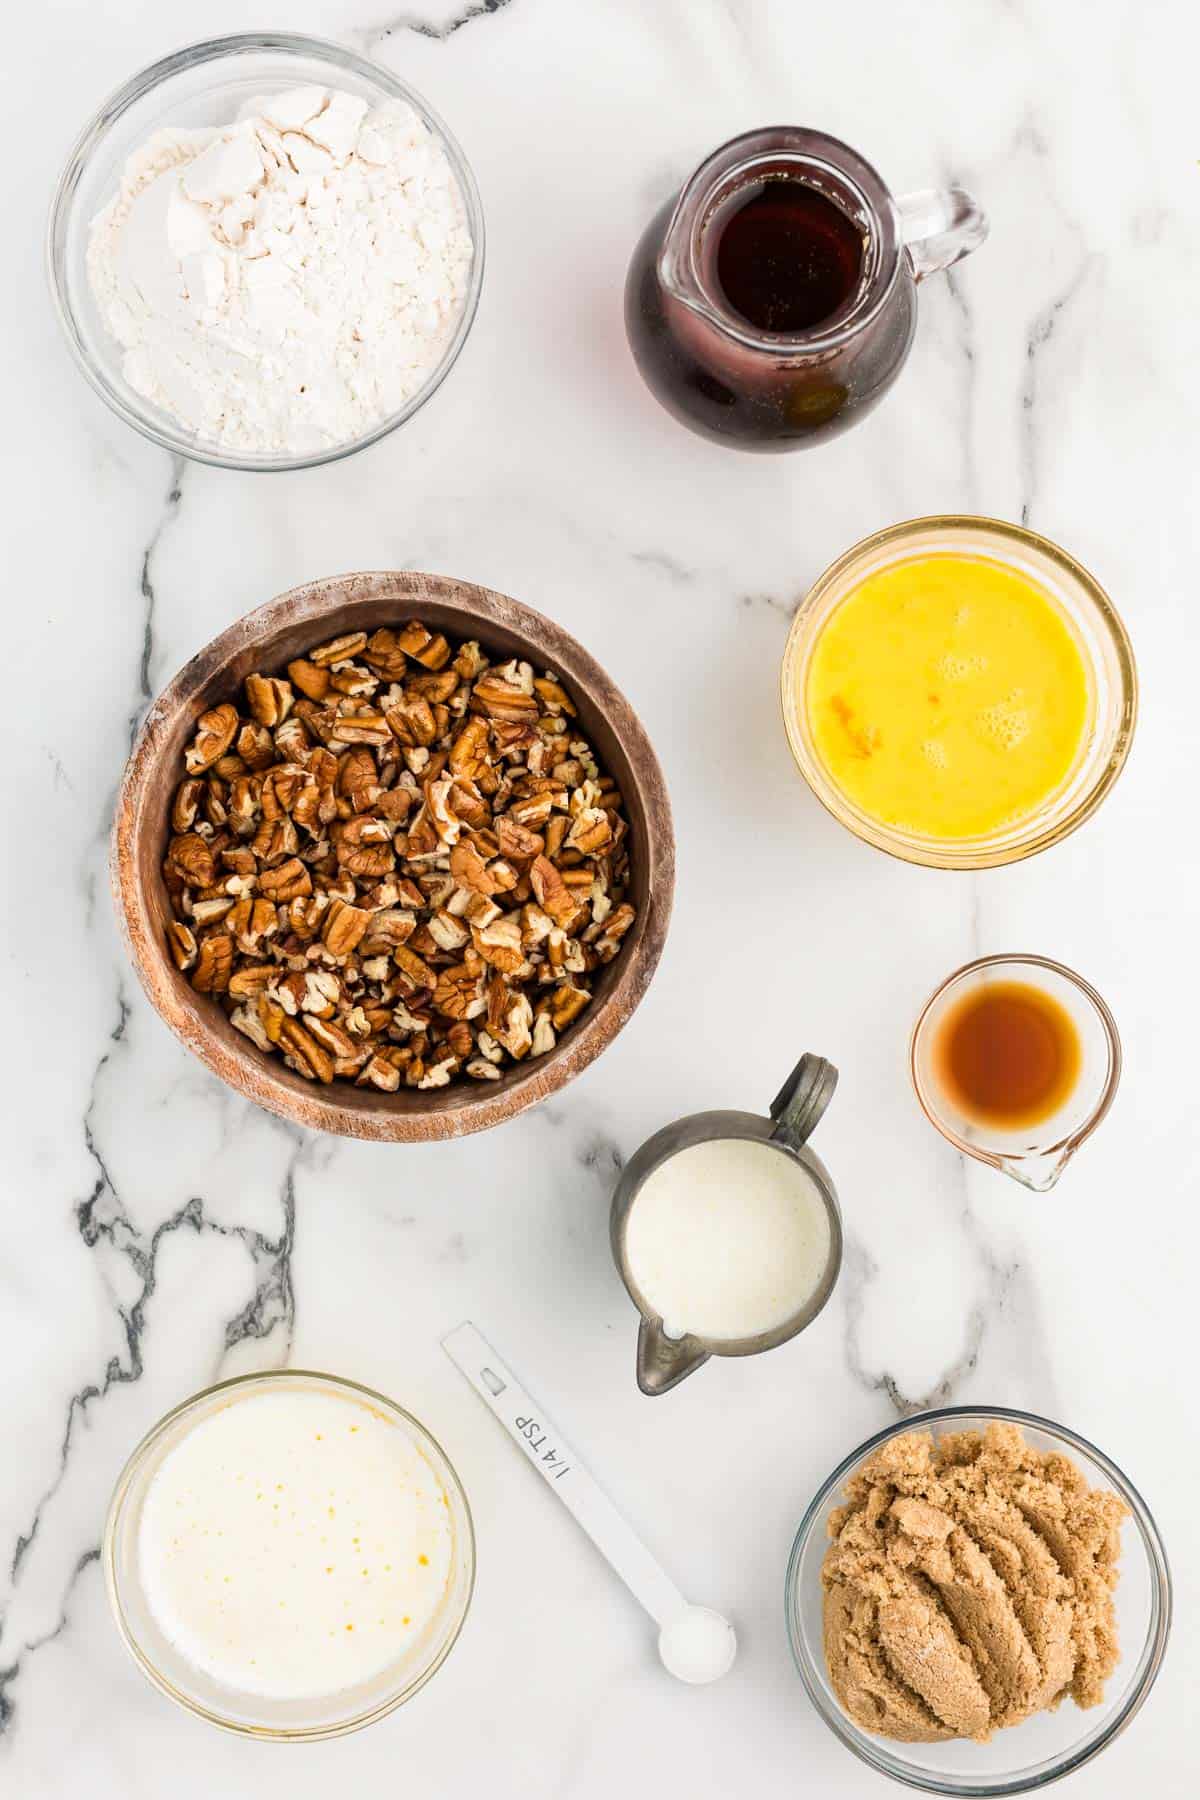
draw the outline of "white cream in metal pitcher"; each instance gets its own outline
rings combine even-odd
[[[837,1071],[821,1057],[805,1055],[770,1108],[770,1117],[731,1111],[709,1111],[674,1122],[646,1141],[626,1167],[614,1196],[610,1226],[613,1255],[627,1290],[641,1314],[636,1375],[643,1394],[663,1394],[713,1356],[743,1356],[776,1347],[802,1331],[821,1311],[837,1279],[843,1253],[840,1213],[831,1177],[807,1143],[836,1089]]]

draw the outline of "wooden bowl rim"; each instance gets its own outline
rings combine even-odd
[[[242,616],[196,653],[158,694],[143,721],[120,783],[110,841],[110,877],[119,929],[139,981],[156,1011],[177,1038],[226,1084],[279,1117],[314,1130],[377,1141],[414,1142],[457,1138],[507,1122],[561,1089],[607,1048],[643,998],[662,954],[673,906],[675,843],[669,796],[659,760],[636,713],[603,667],[557,622],[501,592],[452,577],[418,571],[371,571],[323,578],[300,584]],[[370,1108],[345,1106],[336,1097],[339,1084],[296,1091],[252,1045],[229,1047],[203,1017],[182,1007],[176,987],[182,978],[172,964],[136,865],[141,830],[162,827],[147,816],[148,796],[164,739],[183,710],[200,710],[229,696],[204,690],[238,654],[294,626],[312,623],[315,637],[330,610],[372,606],[395,597],[398,619],[429,601],[462,618],[461,636],[487,638],[489,625],[526,639],[541,665],[553,668],[604,717],[628,760],[647,822],[645,846],[647,898],[614,965],[616,978],[549,1054],[523,1066],[520,1077],[497,1093],[484,1083],[453,1089],[459,1100],[432,1111],[389,1109],[384,1093]]]

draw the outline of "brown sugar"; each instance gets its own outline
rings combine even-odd
[[[1098,1704],[1119,1656],[1113,1605],[1125,1504],[1115,1493],[1091,1489],[1069,1457],[1033,1448],[1017,1426],[993,1421],[984,1434],[906,1432],[884,1443],[846,1485],[846,1503],[831,1515],[824,1569],[824,1645],[829,1677],[842,1707],[864,1729],[907,1742],[986,1737],[1070,1696],[1081,1708]]]

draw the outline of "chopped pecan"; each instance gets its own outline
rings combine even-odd
[[[180,972],[186,972],[194,966],[197,958],[197,945],[193,930],[174,918],[167,929],[173,958]]]
[[[573,899],[559,870],[544,855],[536,858],[530,872],[530,882],[539,905],[555,923],[563,924],[572,917],[577,909],[577,902]]]
[[[379,746],[387,745],[391,738],[391,731],[385,716],[372,707],[359,707],[335,716],[330,732],[330,739],[335,744]]]
[[[493,1035],[515,1060],[522,1060],[530,1051],[532,1044],[532,1024],[533,1016],[531,1003],[525,993],[509,993],[500,1012],[498,1022],[491,1027]]]
[[[543,853],[545,846],[544,837],[521,823],[508,813],[497,818],[495,828],[499,848],[504,855],[522,860],[539,856]]]
[[[260,890],[263,896],[280,903],[311,894],[312,882],[309,871],[298,858],[293,857],[279,867],[263,870],[259,879]]]
[[[204,713],[198,722],[196,735],[185,756],[185,764],[189,774],[200,774],[212,767],[228,750],[238,728],[239,720],[236,708],[227,702]]]
[[[538,703],[532,691],[527,691],[513,682],[505,679],[496,671],[481,678],[474,687],[471,702],[471,709],[492,719],[523,723],[531,723],[537,719],[539,710]]]
[[[372,916],[368,911],[346,903],[340,899],[334,899],[327,912],[321,935],[324,944],[332,956],[339,959],[348,956],[361,942],[372,920]]]
[[[625,902],[608,917],[602,936],[596,940],[594,947],[597,955],[601,961],[606,963],[612,960],[620,946],[620,942],[633,924],[636,915],[632,906]]]
[[[367,644],[367,634],[362,631],[344,634],[310,651],[308,660],[319,668],[329,668],[348,661],[359,654]]]
[[[205,838],[194,832],[188,832],[172,838],[167,847],[166,866],[175,871],[186,884],[196,887],[208,887],[214,882],[216,874],[216,862],[213,852]]]
[[[265,727],[273,728],[282,724],[292,710],[295,697],[290,683],[275,677],[265,677],[259,674],[252,674],[246,677],[245,688],[247,704],[254,720]]]
[[[297,1018],[285,1017],[282,1022],[279,1039],[287,1060],[301,1073],[324,1084],[332,1082],[334,1073],[331,1057],[305,1025]]]
[[[225,932],[217,931],[202,940],[199,946],[197,962],[191,977],[191,984],[198,993],[219,993],[227,991],[232,971],[234,946],[231,938]]]
[[[178,834],[190,832],[196,820],[200,804],[203,798],[205,785],[200,778],[188,778],[180,783],[174,798],[171,817],[172,828]]]
[[[478,781],[489,768],[488,745],[488,728],[485,720],[477,717],[467,719],[451,745],[449,753],[449,767],[454,775]]]
[[[440,970],[431,1002],[436,1011],[453,1020],[464,1020],[480,1015],[487,1004],[483,997],[481,977],[463,964]]]
[[[330,681],[329,671],[306,659],[298,659],[288,664],[287,672],[294,686],[309,700],[319,704],[324,702],[329,691]]]
[[[451,649],[447,640],[440,634],[432,633],[419,621],[414,620],[405,625],[397,636],[398,647],[428,670],[440,670],[450,659]]]
[[[576,717],[576,708],[567,693],[555,678],[548,676],[534,679],[533,685],[544,706],[552,713],[564,713],[571,717]]]
[[[385,715],[388,726],[399,743],[407,747],[431,745],[437,736],[437,726],[432,707],[427,700],[419,696],[410,697],[405,696],[388,708]]]
[[[590,1002],[590,992],[565,982],[556,987],[551,997],[548,1010],[551,1021],[556,1031],[561,1031],[578,1017]]]
[[[450,872],[457,884],[489,898],[497,890],[497,886],[474,843],[468,840],[459,843],[451,850],[449,860]]]
[[[566,840],[567,846],[586,855],[597,855],[603,852],[612,841],[613,833],[609,815],[598,807],[589,807],[582,810],[574,820]]]
[[[270,962],[262,964],[245,964],[236,969],[229,979],[226,990],[235,998],[245,998],[265,991],[277,974],[276,966]]]

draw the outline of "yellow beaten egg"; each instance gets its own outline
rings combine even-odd
[[[814,748],[831,782],[858,810],[880,824],[932,839],[966,841],[1018,823],[1038,812],[1069,778],[1084,746],[1093,702],[1088,664],[1065,615],[1041,586],[1013,567],[977,555],[916,556],[871,573],[839,603],[819,632],[809,664],[805,697]]]

